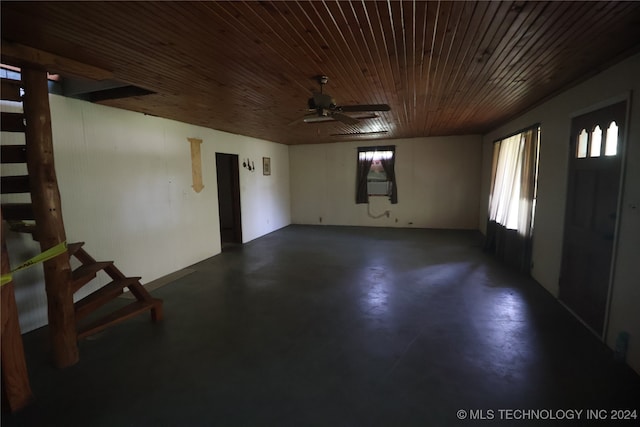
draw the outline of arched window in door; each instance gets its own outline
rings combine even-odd
[[[592,132],[591,136],[590,157],[599,157],[601,154],[602,132],[602,130],[599,125],[596,125]]]
[[[618,139],[618,126],[615,121],[612,121],[607,129],[605,147],[605,156],[613,156],[617,155]]]

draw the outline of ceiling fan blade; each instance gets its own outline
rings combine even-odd
[[[334,112],[332,115],[333,118],[345,124],[350,125],[355,125],[359,123],[359,120],[356,119],[347,115],[343,114],[339,112]]]
[[[390,111],[390,106],[386,104],[364,104],[362,105],[350,105],[338,107],[341,112],[359,112],[380,111]]]
[[[314,114],[314,115],[307,116],[302,119],[304,123],[316,123],[331,122],[336,120],[330,116],[319,116]]]
[[[297,123],[301,120],[306,123],[320,123],[335,122],[337,119],[332,116],[334,115],[320,116],[313,114],[315,115],[309,115],[292,123],[293,124]],[[363,113],[352,116],[346,116],[355,119],[359,121],[367,119],[379,118],[380,116],[376,114],[371,113],[367,114],[361,114]]]
[[[289,123],[288,122],[288,126],[293,126],[303,122],[308,122],[306,121],[310,118],[317,117],[316,114],[307,114],[297,119]]]

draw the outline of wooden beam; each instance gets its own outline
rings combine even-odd
[[[64,74],[70,74],[75,76],[88,78],[94,80],[100,80],[113,79],[114,77],[112,72],[51,53],[20,44],[2,40],[1,45],[1,57],[3,62],[22,67],[42,69],[49,72],[58,72]]]
[[[18,319],[18,313],[15,298],[13,282],[12,281],[1,287],[1,299],[0,314],[1,318],[0,337],[0,348],[2,388],[2,403],[12,412],[18,411],[26,406],[32,400],[32,392],[30,386],[23,345]],[[4,232],[1,232],[1,274],[7,274],[10,270],[9,257],[7,251]]]
[[[66,240],[60,197],[55,170],[46,72],[27,68],[22,68],[22,76],[24,87],[24,113],[28,124],[25,135],[27,150],[27,167],[32,186],[31,196],[41,250],[44,251]],[[55,366],[60,368],[74,365],[79,359],[73,297],[73,293],[70,285],[71,279],[71,269],[67,252],[43,263],[48,306],[49,327],[51,334],[52,355]]]

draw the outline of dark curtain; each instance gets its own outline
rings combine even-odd
[[[527,238],[519,234],[517,230],[509,229],[495,221],[489,220],[487,224],[487,231],[484,248],[506,264],[526,274],[530,274],[531,254],[531,237]]]
[[[515,185],[520,185],[520,194],[518,214],[518,224],[517,229],[507,229],[504,225],[497,222],[490,216],[487,223],[487,230],[484,249],[493,253],[501,260],[524,273],[530,274],[531,262],[533,210],[533,202],[535,195],[536,169],[538,142],[538,126],[522,132],[522,138],[523,148],[518,160],[521,162],[521,174],[516,179]],[[494,144],[494,160],[493,164],[491,200],[493,204],[494,191],[500,183],[496,182],[496,171],[500,157],[499,152],[501,144]]]
[[[356,187],[356,204],[368,203],[368,196],[367,177],[371,167],[372,159],[360,158],[360,152],[358,152],[357,178]]]
[[[398,204],[397,189],[395,174],[395,150],[391,150],[393,151],[393,156],[389,159],[381,159],[380,161],[383,168],[387,176],[387,178],[391,183],[391,189],[390,200],[392,204]]]

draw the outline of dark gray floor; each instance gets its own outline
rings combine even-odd
[[[165,321],[153,325],[146,316],[130,320],[80,344],[81,363],[64,371],[51,368],[45,350],[46,328],[24,336],[33,390],[38,400],[20,414],[2,417],[3,426],[411,426],[495,425],[501,417],[500,409],[555,409],[620,408],[640,410],[640,378],[624,365],[614,363],[610,352],[536,283],[504,268],[480,250],[480,236],[477,232],[337,227],[291,226],[192,266],[197,271],[153,292],[164,300]],[[582,413],[580,422],[511,420],[502,425],[592,425]],[[485,411],[474,413],[494,420],[459,421],[456,414],[459,409]]]

